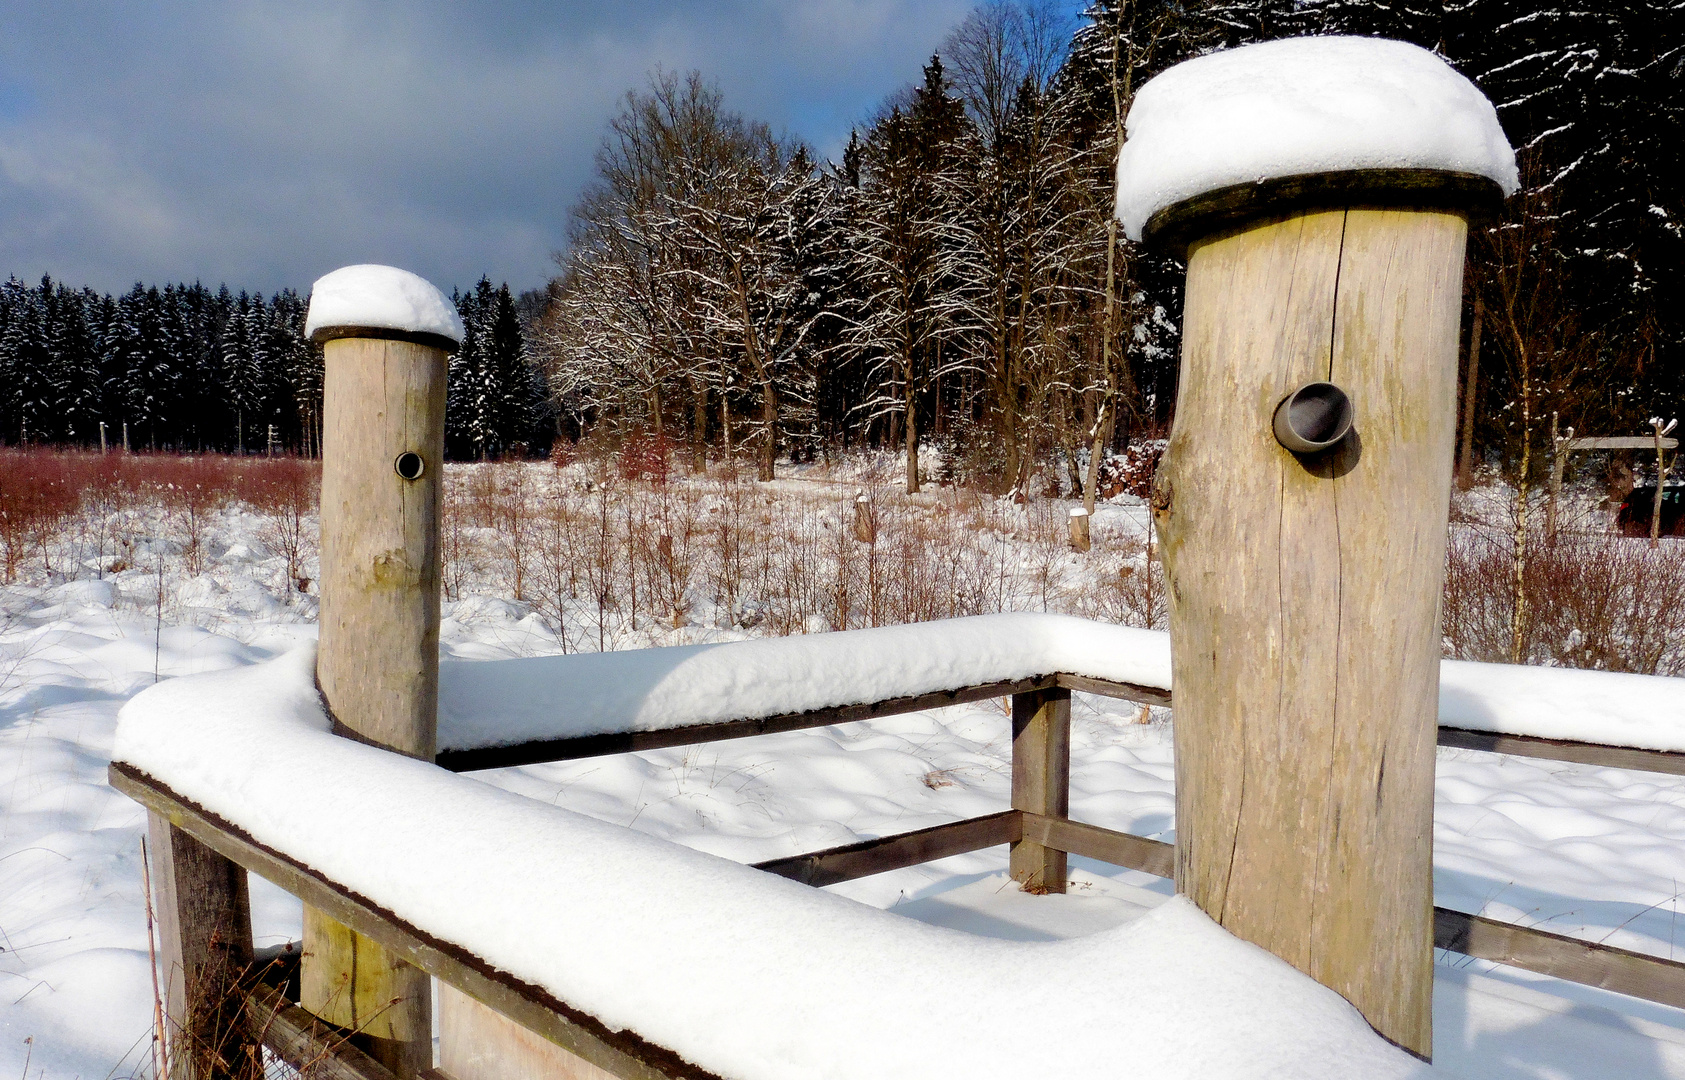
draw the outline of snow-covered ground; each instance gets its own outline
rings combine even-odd
[[[10,586],[0,599],[0,1069],[0,1076],[95,1077],[148,1075],[151,997],[140,864],[143,813],[104,783],[117,708],[157,679],[261,661],[314,636],[314,597],[281,593],[279,565],[265,554],[250,515],[228,510],[213,529],[208,572],[193,579],[166,575],[160,621],[157,577],[137,568],[99,580]],[[1007,717],[999,704],[983,704],[751,740],[511,770],[485,778],[506,788],[741,861],[755,861],[998,810],[1008,803]],[[1667,956],[1685,956],[1685,927],[1677,925],[1685,867],[1685,778],[1441,750],[1435,884],[1438,903]],[[1685,1077],[1685,1012],[1459,957],[1441,956],[1436,989],[1436,1061],[1450,1073],[1470,1077]],[[1003,848],[837,886],[833,890],[926,922],[1017,940],[1077,936],[1137,917],[1170,894],[1168,881],[1075,859],[1068,897],[1026,897],[1006,880]],[[1136,706],[1079,695],[1074,711],[1072,813],[1076,818],[1163,839],[1174,838],[1169,715],[1140,716]],[[558,652],[558,638],[524,604],[467,594],[446,609],[444,654],[467,660]],[[261,943],[289,940],[300,932],[297,902],[254,880],[254,911]],[[744,632],[693,625],[625,646],[740,637]]]

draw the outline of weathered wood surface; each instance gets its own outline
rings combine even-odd
[[[1175,845],[1071,820],[1024,812],[1018,827],[1024,837],[1063,851],[1167,878],[1174,876]]]
[[[423,343],[372,330],[368,337],[341,337],[324,344],[323,456],[318,684],[338,732],[397,752],[432,761],[436,745],[440,571],[439,512],[442,487],[446,352],[441,342]],[[431,1065],[431,987],[426,977],[317,911],[305,910],[304,1007],[329,1021],[357,1031],[360,1045],[402,1077],[412,1077]],[[405,453],[419,454],[424,464],[419,478],[400,477],[394,463]]]
[[[171,1080],[222,1080],[226,1078],[256,1078],[262,1072],[256,1046],[238,1023],[239,985],[252,966],[253,948],[248,884],[245,870],[183,829],[168,814],[149,807],[148,848],[160,948],[159,960],[166,1001],[166,1038]]]
[[[658,1080],[663,1077],[707,1079],[715,1076],[628,1031],[614,1031],[538,987],[494,968],[453,943],[439,939],[290,858],[259,843],[237,827],[174,793],[165,785],[131,767],[113,763],[108,774],[112,787],[157,813],[168,816],[180,830],[239,865],[265,878],[406,962],[451,985],[529,1029],[624,1080]]]
[[[1018,810],[1008,811],[754,864],[757,869],[818,887],[916,865],[1021,840]]]
[[[284,1062],[311,1080],[395,1080],[393,1072],[352,1044],[344,1031],[326,1023],[284,997],[277,987],[258,984],[244,1000],[243,1024],[252,1039],[259,1041]]]
[[[1685,753],[1652,750],[1478,731],[1441,726],[1438,731],[1438,745],[1603,767],[1610,767],[1685,776]]]
[[[692,725],[660,730],[612,733],[474,749],[441,751],[435,761],[441,767],[460,772],[680,746],[834,725],[1004,697],[1054,685],[1054,676],[1047,675],[846,706],[764,718]]]
[[[1454,952],[1685,1009],[1685,963],[1437,907],[1433,909],[1434,946]],[[1070,853],[1168,878],[1172,876],[1174,845],[1078,822],[1037,819],[1026,813],[1022,827],[1025,835],[1042,834],[1049,842],[1063,844]]]
[[[1011,796],[1013,809],[1058,819],[1068,815],[1069,792],[1071,691],[1062,687],[1015,694],[1012,699],[1012,755]],[[1066,852],[1026,836],[1012,843],[1008,860],[1011,876],[1028,890],[1063,894],[1066,888]]]
[[[918,696],[763,719],[692,725],[658,731],[617,733],[476,749],[440,751],[436,762],[442,767],[461,772],[690,745],[876,718],[1001,697],[1049,686],[1168,708],[1174,704],[1170,690],[1061,672],[1052,676],[943,691]],[[1579,763],[1685,775],[1685,754],[1626,747],[1439,727],[1438,745]]]
[[[1436,946],[1447,950],[1685,1009],[1685,963],[1437,907],[1434,912]]]
[[[1466,220],[1457,213],[1352,210],[1309,213],[1195,244],[1190,253],[1178,410],[1152,498],[1170,590],[1176,707],[1177,883],[1229,931],[1261,945],[1347,997],[1384,1036],[1422,1055],[1431,1049],[1431,839],[1441,591],[1454,440],[1457,344]],[[1316,459],[1300,459],[1275,443],[1270,423],[1278,401],[1306,382],[1339,384],[1357,409],[1356,431],[1344,444]]]
[[[439,1072],[453,1080],[612,1080],[614,1075],[556,1045],[443,982],[438,987],[439,1043]]]

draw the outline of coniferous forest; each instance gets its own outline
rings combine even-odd
[[[596,179],[574,207],[567,243],[547,290],[518,299],[485,280],[457,297],[469,334],[451,365],[449,453],[461,459],[544,451],[552,439],[658,434],[699,465],[725,451],[753,459],[766,477],[776,459],[863,445],[909,450],[908,486],[919,483],[919,449],[939,446],[946,470],[1005,490],[1042,468],[1092,491],[1092,450],[1162,433],[1175,401],[1180,265],[1128,242],[1112,223],[1112,171],[1133,91],[1166,66],[1215,49],[1307,33],[1382,34],[1435,49],[1491,97],[1520,160],[1524,189],[1475,231],[1465,286],[1465,394],[1472,382],[1475,454],[1508,470],[1545,467],[1553,425],[1586,434],[1644,434],[1648,417],[1685,413],[1685,0],[1625,0],[1571,9],[1501,0],[1100,1],[1074,20],[1041,3],[985,3],[955,28],[922,70],[858,126],[837,161],[822,161],[800,140],[733,111],[705,75],[660,73],[626,95],[598,150]],[[138,447],[261,451],[269,445],[314,453],[320,401],[320,352],[300,339],[306,300],[289,290],[265,297],[189,285],[135,288],[121,297],[12,279],[0,289],[0,441],[99,446],[100,437]]]

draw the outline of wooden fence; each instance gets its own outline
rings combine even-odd
[[[285,966],[255,964],[243,871],[255,872],[405,961],[608,1073],[625,1078],[706,1077],[710,1075],[629,1031],[615,1031],[537,986],[521,981],[346,889],[126,765],[111,766],[111,783],[169,824],[173,887],[165,891],[175,908],[159,915],[182,928],[230,928],[180,935],[199,954],[182,956],[183,968],[203,973],[233,965],[238,1031],[215,1030],[223,1065],[208,1074],[241,1076],[259,1045],[312,1076],[386,1080],[392,1072],[348,1043],[348,1033],[310,1015],[288,998],[276,976]],[[1004,844],[1013,848],[1013,875],[1044,891],[1064,891],[1063,861],[1067,853],[1167,878],[1174,874],[1174,845],[1068,818],[1069,703],[1072,690],[1160,706],[1172,704],[1167,690],[1058,674],[775,717],[440,753],[437,764],[458,772],[693,744],[837,724],[1007,696],[1014,698],[1013,807],[1002,812],[756,864],[758,869],[819,887]],[[1441,908],[1434,909],[1435,945],[1444,949],[1685,1009],[1685,963]],[[1685,775],[1685,754],[1441,728],[1440,745],[1583,763]],[[227,1026],[227,1003],[201,1024]],[[269,972],[254,982],[245,976],[253,966]]]

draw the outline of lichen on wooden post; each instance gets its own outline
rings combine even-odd
[[[1132,111],[1118,209],[1134,234],[1186,258],[1188,264],[1177,411],[1151,500],[1169,587],[1175,704],[1177,887],[1228,930],[1271,951],[1350,1000],[1381,1035],[1424,1058],[1432,1054],[1432,836],[1441,596],[1455,436],[1461,290],[1469,212],[1494,204],[1515,181],[1514,163],[1490,105],[1472,85],[1425,51],[1395,42],[1325,39],[1271,43],[1191,62],[1143,88],[1136,107],[1160,110],[1140,125]],[[1212,164],[1214,146],[1238,156],[1230,178]],[[1460,134],[1455,154],[1438,136],[1448,125]],[[1163,163],[1181,153],[1192,163],[1182,174]]]
[[[312,297],[309,332],[324,348],[323,456],[318,682],[337,733],[431,762],[436,750],[440,579],[439,533],[447,359],[462,334],[453,308],[432,286],[411,274],[385,267],[352,267],[318,281]],[[352,1031],[361,1047],[400,1076],[414,1076],[431,1067],[431,986],[428,976],[323,914],[307,907],[301,990],[305,1009]],[[378,822],[347,822],[347,830],[378,830]]]

